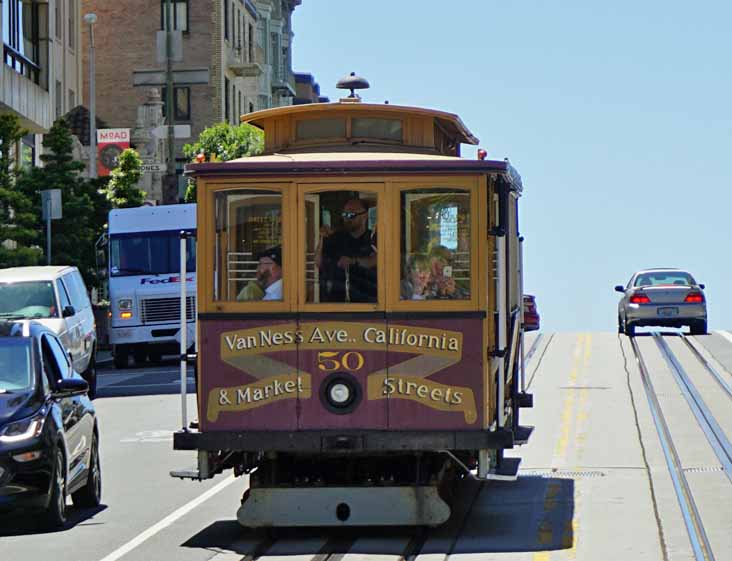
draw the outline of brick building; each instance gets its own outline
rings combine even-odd
[[[182,31],[182,60],[173,64],[173,69],[199,69],[199,75],[208,73],[208,84],[180,84],[174,88],[174,120],[176,124],[190,124],[192,138],[176,140],[176,167],[181,173],[185,162],[182,153],[182,145],[195,139],[203,129],[217,122],[238,123],[240,114],[267,108],[292,104],[296,94],[296,85],[291,66],[291,52],[292,40],[291,15],[302,0],[173,0],[173,28]],[[96,61],[96,114],[112,127],[134,128],[137,107],[146,101],[151,86],[142,87],[133,85],[134,76],[141,71],[163,70],[166,64],[156,59],[156,36],[164,27],[165,0],[127,0],[120,2],[105,0],[82,0],[84,13],[93,12],[99,17],[95,27]],[[183,193],[185,181],[179,180],[179,193]],[[88,76],[83,90],[88,93]],[[88,31],[83,34],[84,42],[88,41]]]

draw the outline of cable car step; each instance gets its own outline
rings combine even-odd
[[[517,407],[522,408],[533,408],[533,394],[522,392],[517,394],[516,399],[516,403]]]
[[[200,473],[198,468],[192,468],[176,470],[172,470],[169,472],[171,477],[183,479],[189,479],[202,481],[207,478],[201,477]]]
[[[519,466],[521,462],[521,458],[505,458],[505,457],[500,460],[500,465],[488,473],[484,478],[490,480],[509,481],[515,481],[518,477]]]
[[[513,431],[514,435],[514,444],[521,445],[527,443],[534,429],[534,426],[519,426]]]

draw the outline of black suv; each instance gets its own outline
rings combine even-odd
[[[42,510],[47,527],[62,527],[66,521],[66,498],[70,494],[75,506],[94,507],[101,503],[101,478],[98,439],[99,435],[95,410],[88,396],[88,384],[74,371],[68,354],[52,331],[38,323],[26,320],[18,322],[0,322],[0,510],[33,508]]]

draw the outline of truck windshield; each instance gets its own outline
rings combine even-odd
[[[19,319],[23,318],[38,319],[58,317],[58,309],[52,281],[31,281],[26,282],[0,283],[0,319]]]
[[[24,391],[33,387],[33,372],[31,366],[31,347],[28,339],[23,339],[7,337],[0,337],[0,393],[4,393],[18,391]]]
[[[141,232],[129,234],[110,235],[110,273],[112,277],[151,274],[164,274],[180,272],[180,246],[179,232]],[[194,272],[196,264],[195,241],[189,238],[187,242],[187,256],[186,267],[188,272]]]

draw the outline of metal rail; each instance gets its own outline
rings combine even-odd
[[[732,399],[732,388],[723,377],[706,359],[684,334],[680,334],[683,341],[696,357],[704,366],[710,374],[711,373],[723,391]]]
[[[683,395],[704,433],[709,443],[720,462],[728,479],[732,482],[732,445],[721,428],[686,372],[662,336],[657,332],[653,332],[654,339],[670,369]]]
[[[655,427],[657,431],[664,455],[694,554],[696,561],[711,561],[715,559],[698,510],[687,481],[667,424],[662,412],[646,366],[637,344],[635,337],[631,337],[630,341],[639,369],[641,378],[649,405]]]

